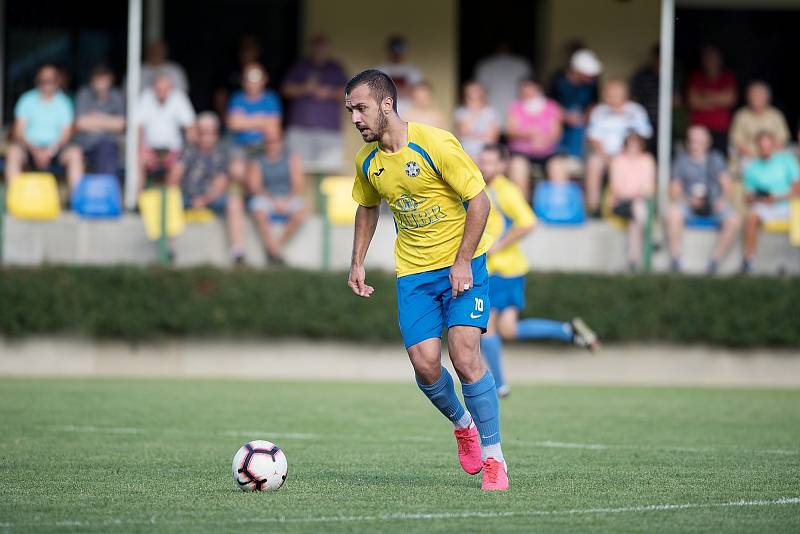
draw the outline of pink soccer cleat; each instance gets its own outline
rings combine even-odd
[[[464,471],[472,475],[479,473],[484,466],[481,456],[481,451],[478,432],[473,422],[469,427],[461,429],[455,429],[454,434],[457,442],[459,463]]]
[[[504,460],[499,461],[492,457],[488,457],[483,463],[483,474],[482,489],[485,491],[504,491],[509,489],[509,482],[507,474],[507,466]]]

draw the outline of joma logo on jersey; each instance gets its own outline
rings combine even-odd
[[[407,176],[412,177],[417,177],[420,173],[421,169],[419,164],[415,161],[411,160],[413,161],[408,161],[405,165],[405,172]]]

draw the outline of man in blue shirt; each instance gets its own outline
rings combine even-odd
[[[8,185],[22,171],[25,164],[30,162],[34,170],[46,171],[56,162],[65,167],[70,190],[75,188],[84,172],[82,150],[76,145],[68,145],[74,116],[71,101],[58,89],[58,72],[53,65],[44,65],[39,69],[36,79],[36,87],[24,93],[18,100],[14,110],[15,119],[12,132],[13,143],[9,146],[6,157],[5,179]]]
[[[789,199],[800,197],[800,166],[794,155],[787,151],[776,151],[776,140],[773,132],[764,130],[757,134],[756,139],[758,158],[749,163],[744,171],[744,186],[748,208],[744,240],[744,257],[741,271],[750,274],[756,249],[759,228],[762,223],[788,220],[790,215]]]
[[[243,90],[238,91],[232,95],[228,107],[227,126],[232,133],[235,145],[245,150],[250,157],[263,151],[265,136],[272,138],[280,137],[281,117],[282,111],[281,104],[278,94],[271,89],[267,89],[269,78],[265,69],[257,63],[251,63],[244,67],[242,77]]]

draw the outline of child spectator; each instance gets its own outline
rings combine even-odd
[[[647,151],[645,141],[642,136],[634,132],[625,137],[623,151],[612,158],[609,171],[610,177],[610,200],[614,214],[628,220],[628,267],[631,272],[639,268],[642,252],[643,231],[649,215],[648,200],[654,197],[656,178],[656,166],[654,157]]]
[[[800,196],[800,167],[794,155],[787,151],[776,151],[778,145],[773,132],[763,131],[756,134],[757,158],[746,167],[744,174],[744,186],[748,208],[744,237],[744,256],[741,270],[743,274],[752,272],[760,224],[767,222],[788,220],[790,215],[789,199]]]
[[[197,121],[197,142],[189,145],[183,150],[178,161],[170,169],[167,179],[167,184],[180,186],[185,209],[210,209],[218,215],[225,216],[231,251],[231,257],[236,265],[244,262],[244,206],[241,197],[237,195],[225,195],[230,181],[226,173],[227,158],[219,143],[219,132],[220,124],[217,115],[212,112],[204,112],[199,115]]]
[[[484,145],[497,143],[500,135],[500,118],[494,108],[488,105],[486,92],[481,84],[475,81],[465,83],[463,90],[463,103],[455,112],[456,131],[463,148],[472,159],[476,161],[482,150]]]
[[[622,151],[628,134],[634,132],[643,138],[649,138],[653,133],[645,110],[641,105],[629,100],[627,85],[618,79],[606,82],[603,92],[604,103],[597,106],[591,111],[587,134],[592,149],[587,161],[586,180],[587,207],[590,212],[597,213],[599,209],[603,175],[611,159]]]
[[[280,266],[285,264],[283,253],[284,247],[300,227],[305,217],[304,195],[304,178],[301,159],[296,153],[292,153],[284,147],[284,143],[278,138],[266,138],[265,153],[249,163],[248,184],[252,196],[249,205],[265,248],[268,261],[272,264]],[[273,234],[272,223],[275,218],[286,220],[282,234],[276,238]]]

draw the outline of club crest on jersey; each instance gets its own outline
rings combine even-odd
[[[412,160],[413,161],[408,161],[405,165],[405,172],[407,176],[412,177],[417,177],[420,173],[421,169],[418,163]]]

